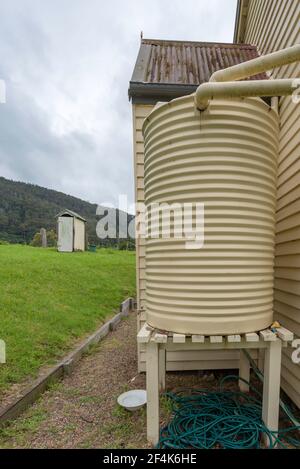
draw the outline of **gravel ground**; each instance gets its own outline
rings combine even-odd
[[[0,448],[147,448],[146,431],[146,409],[131,413],[120,408],[116,402],[118,395],[126,390],[145,388],[145,374],[137,374],[136,335],[136,316],[133,312],[119,324],[98,346],[94,347],[80,361],[71,375],[66,377],[43,394],[39,400],[10,425],[0,430]],[[184,373],[167,373],[167,390],[173,390],[189,387],[215,388],[222,373],[184,372]],[[169,417],[169,408],[167,400],[162,397],[161,404],[161,421],[162,425]],[[229,384],[230,389],[236,385]]]
[[[10,425],[0,431],[0,448],[147,448],[146,433],[146,416],[145,409],[132,413],[123,410],[117,405],[116,400],[119,394],[131,389],[145,388],[145,374],[137,374],[136,333],[136,317],[134,313],[119,324],[114,332],[110,333],[98,346],[92,348],[88,354],[83,357],[70,376],[65,377],[63,381],[54,385],[31,407]],[[211,374],[207,376],[196,372],[168,373],[167,380],[167,388],[172,389],[189,386],[201,385],[201,381],[205,381],[205,387],[213,385],[215,380]],[[161,411],[162,424],[168,416],[168,405],[162,398]]]

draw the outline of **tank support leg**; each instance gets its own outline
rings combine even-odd
[[[151,341],[146,344],[146,376],[147,398],[147,436],[148,442],[155,446],[158,444],[159,438],[159,344],[155,342]]]
[[[250,364],[248,359],[242,349],[240,351],[239,372],[239,378],[241,378],[239,381],[239,387],[241,392],[249,392],[249,384],[247,384],[250,380]]]
[[[159,389],[160,391],[164,391],[165,390],[166,382],[166,350],[165,346],[161,345],[159,347]]]
[[[265,349],[264,375],[263,398],[262,418],[269,431],[278,432],[279,416],[280,386],[281,362],[282,342],[278,338],[277,340],[269,342],[269,346]],[[268,447],[272,443],[266,438],[265,443]]]
[[[259,369],[263,374],[264,370],[264,361],[265,353],[265,349],[259,349],[258,354],[258,367]]]

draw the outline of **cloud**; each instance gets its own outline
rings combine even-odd
[[[138,52],[140,31],[144,31],[144,37],[204,41],[232,41],[236,0],[221,0],[151,0],[129,0],[113,0],[106,2],[99,0],[53,0],[47,3],[36,0],[3,0],[1,5],[0,58],[0,79],[6,80],[7,104],[0,104],[0,175],[60,190],[96,203],[110,200],[116,203],[119,193],[128,195],[133,201],[132,127],[131,108],[127,95],[128,84]]]

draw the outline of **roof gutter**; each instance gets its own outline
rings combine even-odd
[[[159,100],[164,101],[168,101],[181,96],[185,95],[189,95],[197,90],[197,85],[186,84],[158,83],[151,83],[137,82],[131,81],[128,92],[129,96],[133,103],[155,103]]]
[[[289,95],[293,93],[297,86],[294,79],[286,79],[265,81],[263,80],[254,80],[250,82],[235,82],[235,81],[264,72],[274,68],[292,63],[300,60],[300,44],[278,51],[216,72],[211,77],[210,82],[200,85],[197,89],[195,95],[195,103],[197,108],[202,111],[207,108],[211,99],[218,98],[232,98],[243,97],[284,96]]]

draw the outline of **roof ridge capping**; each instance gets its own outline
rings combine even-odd
[[[150,45],[163,45],[167,44],[174,45],[178,44],[179,45],[194,45],[203,46],[218,47],[217,46],[225,48],[252,49],[257,50],[256,46],[251,44],[244,44],[225,42],[218,42],[196,41],[179,40],[159,39],[148,39],[144,38],[141,40],[141,44]]]

